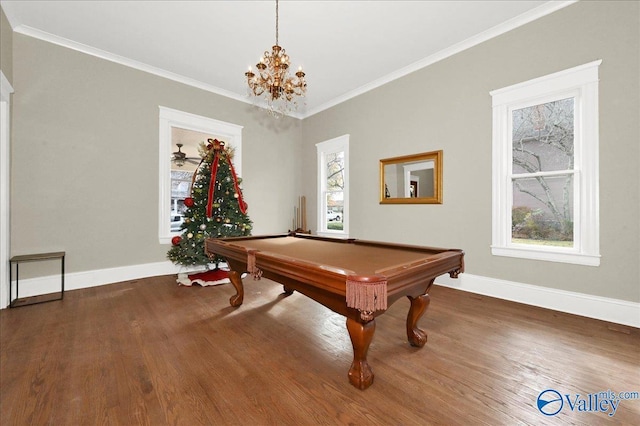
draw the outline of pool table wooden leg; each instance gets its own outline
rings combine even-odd
[[[427,341],[427,334],[422,330],[418,328],[417,323],[426,310],[430,302],[430,296],[426,293],[414,298],[410,296],[407,296],[411,302],[411,305],[408,314],[406,324],[407,337],[411,345],[417,347],[423,347]]]
[[[283,285],[283,291],[286,296],[293,294],[294,290],[288,286],[287,285]]]
[[[348,374],[349,380],[351,384],[361,390],[368,388],[373,383],[374,375],[366,359],[368,350],[374,335],[375,329],[375,319],[364,323],[360,322],[351,318],[347,318],[346,324],[352,343],[354,354],[354,358]]]
[[[229,273],[229,278],[234,287],[236,291],[236,294],[230,298],[230,304],[233,308],[242,305],[243,301],[244,292],[242,279],[241,274],[234,270],[230,270]]]

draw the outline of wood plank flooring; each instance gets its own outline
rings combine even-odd
[[[245,302],[240,308],[231,308],[227,301],[234,292],[230,284],[208,288],[177,286],[174,276],[163,276],[67,292],[64,300],[0,311],[0,425],[444,425],[636,424],[640,416],[640,399],[621,401],[615,414],[571,411],[566,404],[557,416],[546,417],[535,408],[539,392],[551,388],[573,397],[607,390],[640,392],[640,330],[439,287],[433,288],[431,305],[419,324],[430,336],[424,349],[413,348],[406,343],[405,324],[409,300],[400,300],[379,318],[368,358],[376,377],[373,385],[363,392],[348,384],[347,373],[353,354],[343,318],[297,292],[285,298],[280,285],[269,280],[255,281],[245,279]]]

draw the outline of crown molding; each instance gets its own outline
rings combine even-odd
[[[303,112],[294,112],[288,115],[293,118],[302,119],[309,117],[390,82],[412,73],[493,38],[573,4],[580,0],[565,0],[563,1],[550,1],[530,11],[524,13],[492,28],[423,59],[337,97],[321,105]],[[264,109],[265,105],[257,104],[246,97],[218,87],[137,61],[42,31],[26,25],[15,25],[13,15],[5,13],[10,24],[13,28],[14,32],[32,37],[103,59],[146,72],[216,94]]]
[[[165,78],[223,96],[246,103],[251,103],[249,100],[242,96],[227,90],[187,77],[112,53],[62,37],[25,25],[18,25],[14,30],[14,32],[48,42],[99,58],[142,71]]]
[[[267,109],[266,105],[254,102],[249,98],[204,82],[197,80],[156,67],[99,49],[25,25],[18,25],[13,30],[14,32],[64,47],[112,62],[145,72],[180,83],[251,105],[264,109]],[[299,113],[290,113],[290,117],[301,119],[303,116]]]
[[[482,43],[531,22],[564,8],[579,1],[580,0],[567,0],[563,1],[550,1],[536,8],[522,14],[463,41],[423,59],[386,75],[376,80],[344,94],[308,111],[302,118],[306,118],[337,105],[362,94],[421,69]]]

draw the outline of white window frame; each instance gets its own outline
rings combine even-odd
[[[316,144],[317,152],[317,170],[318,188],[317,235],[344,238],[348,238],[349,232],[349,134],[322,142]],[[344,152],[344,188],[343,193],[344,197],[343,212],[343,230],[331,230],[326,227],[327,221],[326,216],[327,212],[326,197],[326,155],[337,152]]]
[[[599,149],[598,68],[602,60],[593,62],[490,92],[492,97],[493,117],[492,240],[491,250],[493,255],[595,266],[600,265],[599,240]],[[512,189],[512,158],[511,123],[512,111],[519,109],[569,97],[575,98],[574,123],[575,128],[574,141],[574,246],[570,248],[564,247],[540,246],[512,243],[511,236],[513,194]]]
[[[159,240],[161,244],[170,244],[173,236],[180,235],[180,232],[171,232],[170,228],[171,208],[171,164],[172,142],[171,128],[176,127],[203,133],[215,135],[223,140],[229,146],[234,148],[234,168],[238,176],[242,175],[242,126],[161,106],[159,106],[159,205],[158,228]]]

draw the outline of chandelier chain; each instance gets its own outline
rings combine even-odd
[[[269,110],[275,116],[283,115],[296,109],[299,98],[304,98],[306,91],[306,85],[305,74],[301,66],[293,75],[289,74],[290,59],[284,48],[279,45],[279,1],[276,0],[276,41],[270,51],[266,50],[256,65],[257,71],[254,73],[250,66],[245,73],[249,94],[266,103]]]

